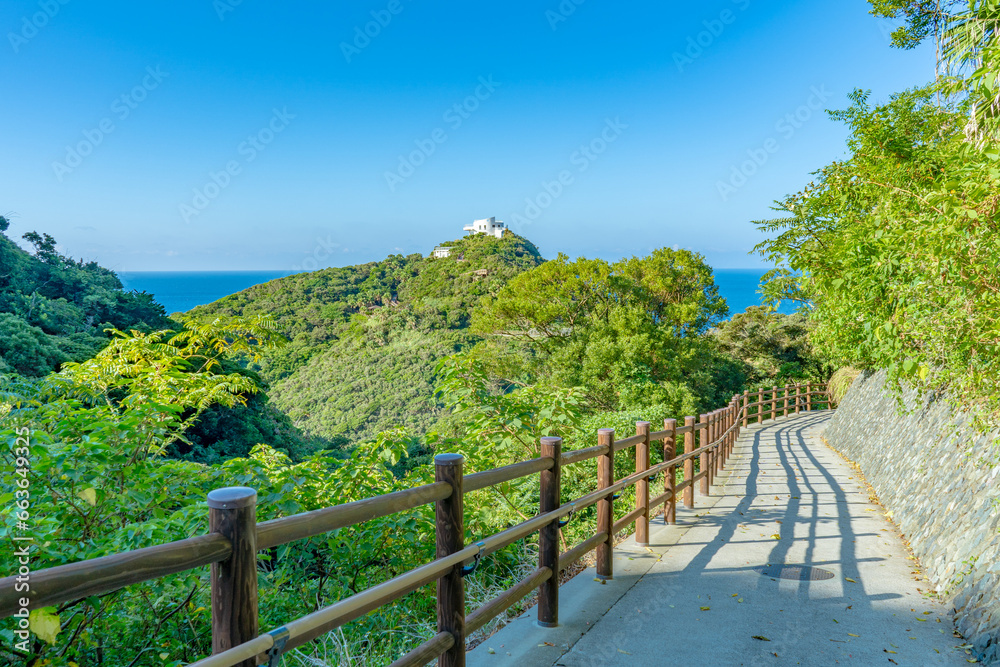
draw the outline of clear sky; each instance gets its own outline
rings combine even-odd
[[[613,259],[672,245],[701,251],[716,268],[759,266],[749,251],[760,238],[750,220],[769,216],[770,202],[805,185],[811,171],[844,154],[845,131],[821,111],[844,106],[852,88],[872,89],[877,100],[933,77],[933,54],[925,49],[905,53],[889,47],[889,25],[869,15],[866,0],[701,0],[694,2],[571,0],[464,2],[417,0],[351,0],[336,3],[211,0],[164,2],[85,2],[81,0],[6,0],[0,7],[0,77],[4,92],[0,146],[0,211],[12,219],[11,238],[33,229],[54,235],[63,254],[91,259],[118,270],[287,270],[376,260],[394,252],[429,252],[436,243],[456,238],[473,218],[495,216],[537,244],[547,258],[559,253]]]

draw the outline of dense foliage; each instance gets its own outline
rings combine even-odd
[[[800,324],[763,311],[751,318],[759,327],[720,322],[727,310],[700,255],[666,249],[616,264],[566,258],[544,263],[530,243],[508,234],[503,240],[476,236],[455,243],[451,258],[393,257],[376,264],[317,272],[262,285],[202,309],[168,329],[119,331],[93,356],[40,379],[0,377],[0,439],[5,466],[13,467],[27,433],[29,497],[21,496],[14,476],[0,481],[0,505],[28,502],[32,532],[46,540],[32,555],[35,570],[176,539],[205,531],[207,491],[240,483],[258,489],[260,521],[364,498],[428,482],[430,453],[444,450],[464,453],[468,472],[498,467],[538,455],[539,437],[559,433],[569,449],[594,445],[597,428],[610,427],[629,435],[638,420],[662,421],[723,403],[749,379],[813,373]],[[210,651],[207,568],[31,613],[32,641],[20,647],[7,635],[2,650],[15,661],[55,667],[90,664],[173,665],[192,661]],[[271,628],[386,580],[433,558],[429,507],[281,547],[264,555],[259,573],[262,628]],[[387,663],[433,633],[433,590],[425,589],[298,650],[292,659],[321,658],[327,650],[359,656],[358,663]],[[466,542],[474,542],[536,513],[539,481],[531,476],[466,497]],[[522,577],[535,549],[531,538],[491,556],[468,582],[470,610]],[[269,378],[292,416],[332,436],[325,442],[304,442],[286,415],[273,408],[263,390]],[[565,499],[593,491],[597,476],[593,462],[566,470],[562,486]],[[594,532],[594,508],[588,508],[562,531],[564,547]],[[617,455],[616,474],[624,477],[634,465],[629,451]],[[0,538],[17,533],[16,512],[7,512]],[[632,502],[627,491],[615,510],[622,516]],[[0,540],[9,558],[13,541]]]
[[[996,261],[1000,254],[1000,158],[995,139],[996,85],[1000,69],[996,36],[1000,4],[981,1],[964,14],[947,18],[948,28],[942,32],[943,50],[953,66],[974,65],[965,78],[943,79],[939,84],[895,95],[885,103],[873,104],[865,92],[855,92],[852,107],[832,114],[850,129],[849,157],[824,167],[804,190],[778,203],[787,216],[758,224],[773,237],[758,247],[762,254],[784,265],[772,275],[770,294],[809,301],[817,346],[837,361],[863,369],[888,367],[891,380],[902,380],[926,389],[946,389],[964,407],[974,407],[983,418],[1000,420],[1000,272]]]
[[[35,249],[34,255],[28,253],[4,235],[10,223],[0,216],[0,372],[12,371],[24,376],[39,377],[57,369],[62,362],[81,361],[92,356],[108,342],[107,328],[125,329],[129,328],[146,329],[160,327],[166,323],[164,310],[149,294],[124,290],[121,282],[113,272],[92,262],[76,261],[57,253],[55,240],[47,234],[28,233],[23,236]]]
[[[474,314],[474,330],[488,337],[480,353],[499,382],[538,382],[567,387],[582,386],[592,407],[598,411],[639,410],[660,406],[672,414],[690,413],[714,405],[723,404],[741,387],[744,377],[735,361],[718,353],[703,334],[726,314],[727,308],[714,283],[711,270],[699,254],[664,248],[641,258],[633,258],[612,264],[599,260],[558,258],[513,279],[496,297],[486,298]]]
[[[514,276],[543,262],[532,243],[509,233],[501,239],[477,234],[452,243],[451,257],[392,256],[380,262],[295,275],[258,286],[192,311],[196,314],[271,315],[290,343],[281,349],[267,352],[254,367],[272,386],[273,403],[305,431],[329,439],[364,439],[398,426],[424,434],[446,413],[443,404],[434,397],[434,366],[441,359],[478,341],[468,328],[472,310],[482,297],[495,292]]]
[[[150,293],[126,291],[115,273],[92,262],[75,261],[60,254],[51,235],[29,232],[23,236],[35,249],[32,256],[2,234],[9,229],[9,222],[0,216],[0,373],[32,378],[42,377],[70,363],[86,361],[109,346],[120,346],[120,331],[150,332],[162,328],[161,338],[179,330],[181,325],[165,317],[163,308]],[[170,456],[206,462],[247,455],[256,444],[266,442],[297,460],[328,445],[331,441],[305,437],[284,413],[275,408],[264,392],[247,393],[233,405],[215,403],[203,410],[187,429],[185,440],[172,443],[166,450]],[[245,375],[248,385],[265,386],[258,376],[242,368],[234,359],[222,359],[226,372]]]
[[[342,503],[425,483],[431,478],[428,466],[406,466],[410,472],[398,472],[415,439],[399,431],[389,431],[354,448],[348,459],[319,452],[297,464],[268,445],[259,445],[248,456],[212,466],[163,458],[170,444],[183,440],[200,413],[212,404],[237,405],[256,389],[244,374],[220,372],[226,357],[245,356],[255,359],[274,344],[276,337],[271,322],[238,320],[190,322],[182,333],[120,334],[98,357],[41,380],[6,380],[0,390],[0,453],[6,469],[28,468],[25,487],[11,474],[0,480],[0,505],[26,508],[31,534],[39,539],[31,554],[33,570],[156,544],[205,531],[207,516],[204,497],[211,488],[244,484],[259,491],[258,519],[263,520]],[[0,655],[26,665],[175,665],[193,661],[210,650],[207,568],[31,613],[32,639],[20,648],[6,629]],[[385,580],[434,557],[429,508],[423,510],[384,518],[270,551],[260,572],[261,627],[271,628]],[[358,621],[336,636],[361,646],[371,662],[388,663],[431,629],[432,591],[425,591]],[[542,392],[520,396],[522,412],[503,408],[490,422],[525,432],[526,441],[577,421],[574,405]],[[528,489],[506,512],[496,512],[493,499],[482,494],[468,500],[467,540],[502,530],[537,501]],[[484,595],[494,594],[510,583],[523,559],[520,546],[495,554],[470,583]],[[23,534],[16,511],[7,511],[0,532],[0,552],[14,561],[12,535]],[[486,447],[471,463],[487,466],[522,454],[516,451],[492,452]],[[397,627],[407,623],[411,631],[393,633],[388,641],[370,641],[372,628]],[[458,389],[448,403],[468,406],[468,394]],[[447,440],[441,446],[475,453],[470,445]],[[533,422],[511,422],[525,410],[534,412]]]
[[[833,369],[815,350],[810,338],[811,327],[807,316],[802,313],[785,315],[764,307],[754,306],[722,323],[710,332],[721,352],[742,362],[745,370],[747,387],[784,385],[810,379],[820,380],[829,376]]]

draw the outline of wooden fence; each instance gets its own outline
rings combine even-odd
[[[634,523],[637,543],[648,544],[650,519],[662,504],[665,523],[675,523],[677,501],[694,508],[696,482],[702,495],[707,495],[716,474],[725,466],[742,426],[831,404],[824,384],[804,383],[734,396],[727,406],[696,418],[665,419],[662,430],[652,432],[650,422],[637,422],[636,435],[616,440],[613,428],[598,430],[598,446],[563,452],[561,437],[541,438],[541,457],[501,468],[465,475],[461,455],[441,454],[435,457],[435,482],[407,490],[260,523],[255,522],[256,491],[240,486],[209,492],[209,534],[31,573],[31,594],[16,591],[16,576],[0,579],[0,618],[10,617],[21,608],[20,598],[29,597],[31,609],[65,603],[211,564],[212,656],[193,663],[193,667],[251,667],[258,664],[278,665],[282,654],[437,580],[438,634],[393,663],[392,667],[417,666],[438,659],[440,667],[465,665],[465,638],[538,589],[538,624],[554,628],[559,618],[558,573],[596,549],[597,577],[612,579],[614,537]],[[436,530],[436,560],[261,635],[258,628],[257,551],[416,508],[435,502]],[[536,474],[540,476],[539,515],[472,545],[464,545],[463,498],[466,493]],[[522,580],[467,616],[462,577],[472,569],[466,565],[538,531],[538,567]],[[560,469],[598,458],[597,490],[571,502],[560,504]],[[559,553],[558,533],[561,519],[596,504],[597,533],[564,553]],[[615,481],[614,454],[632,447],[635,451],[635,473]],[[613,504],[618,492],[635,485],[635,508],[615,522]],[[651,498],[650,481],[665,472],[663,490]],[[663,461],[651,466],[651,444],[661,444]],[[683,455],[677,455],[677,436],[683,436]]]

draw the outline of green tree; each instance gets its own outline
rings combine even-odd
[[[767,386],[782,385],[793,380],[809,379],[824,381],[833,370],[814,349],[809,337],[812,327],[805,312],[785,315],[764,307],[751,307],[711,330],[711,336],[718,344],[721,352],[744,363],[748,368],[746,373],[748,385],[762,384]]]
[[[782,265],[788,275],[797,275],[795,288],[811,301],[810,317],[816,325],[813,342],[834,360],[860,368],[888,368],[892,380],[906,380],[927,389],[950,389],[953,397],[995,419],[1000,416],[1000,357],[997,353],[997,322],[994,315],[1000,307],[995,258],[1000,251],[996,203],[1000,189],[1000,155],[991,147],[980,147],[967,141],[968,102],[939,108],[932,87],[896,95],[885,105],[871,106],[865,93],[855,92],[852,107],[833,116],[845,122],[851,131],[849,156],[820,170],[815,181],[804,190],[781,201],[777,207],[790,215],[758,224],[771,238],[758,246],[763,255]],[[779,298],[790,285],[781,281],[766,288],[772,298]]]
[[[901,20],[905,23],[892,32],[892,42],[897,48],[912,49],[929,37],[933,37],[938,41],[955,8],[964,3],[959,0],[869,0],[872,14],[878,17],[889,19]]]
[[[601,260],[570,260],[564,255],[516,277],[494,297],[485,298],[473,315],[473,331],[488,336],[493,352],[483,357],[494,362],[494,375],[520,376],[565,387],[583,386],[596,409],[605,410],[649,406],[668,401],[680,406],[689,398],[682,387],[693,379],[711,353],[698,337],[726,314],[727,308],[714,283],[711,270],[700,255],[683,250],[659,249],[646,257],[626,259],[611,265]],[[499,352],[512,342],[521,345],[522,353]]]

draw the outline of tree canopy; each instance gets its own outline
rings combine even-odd
[[[816,327],[814,343],[834,360],[861,368],[888,368],[892,381],[904,380],[926,389],[947,389],[955,402],[994,422],[1000,419],[1000,285],[997,258],[1000,254],[1000,152],[997,148],[995,83],[1000,72],[1000,57],[995,30],[1000,11],[995,2],[971,3],[968,11],[949,17],[944,35],[945,55],[959,68],[976,63],[961,76],[895,95],[884,103],[873,103],[865,91],[854,92],[851,107],[831,114],[850,130],[849,156],[820,169],[806,188],[776,203],[784,217],[757,223],[771,237],[757,247],[762,254],[780,265],[766,287],[772,298],[790,297],[803,300]]]
[[[710,375],[726,367],[698,337],[727,314],[727,308],[714,283],[711,269],[700,255],[688,251],[663,248],[645,257],[635,257],[610,264],[602,260],[580,259],[571,261],[565,254],[515,278],[495,296],[485,298],[473,315],[473,331],[488,337],[483,358],[493,365],[495,375],[509,379],[530,378],[563,386],[582,386],[596,408],[615,411],[635,402],[644,405],[667,402],[674,406],[703,404],[715,399],[714,392],[706,396],[707,386],[694,387],[693,378],[702,372]],[[733,382],[723,382],[716,386],[723,393],[733,387]]]

